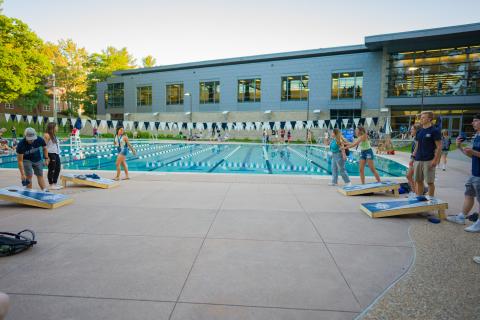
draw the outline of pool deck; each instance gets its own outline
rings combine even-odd
[[[353,319],[359,316],[369,319],[473,319],[479,310],[480,267],[472,261],[472,255],[480,255],[480,234],[467,234],[460,226],[445,222],[435,225],[418,216],[372,219],[357,209],[361,202],[391,198],[383,195],[346,197],[327,185],[329,180],[324,177],[254,175],[190,174],[148,174],[131,172],[132,179],[121,183],[120,187],[108,190],[74,187],[60,191],[75,198],[74,204],[54,210],[28,208],[0,201],[0,227],[2,231],[19,231],[29,227],[36,232],[39,243],[29,251],[0,260],[0,290],[10,294],[12,304],[8,319],[156,319]],[[447,172],[438,172],[438,197],[449,202],[449,214],[460,211],[463,198],[463,185],[469,173],[469,164],[461,160],[452,160]],[[2,187],[18,183],[17,171],[0,170]],[[394,158],[405,162],[406,155],[400,154]],[[102,177],[111,177],[112,173],[101,172]]]

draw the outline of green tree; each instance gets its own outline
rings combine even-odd
[[[135,60],[128,52],[126,48],[117,49],[114,47],[110,46],[105,50],[100,53],[95,53],[89,56],[89,64],[90,72],[87,78],[87,100],[85,104],[85,110],[87,114],[91,115],[95,114],[97,101],[97,88],[96,90],[97,83],[105,81],[110,77],[112,77],[114,71],[131,69],[136,67],[135,64]]]
[[[149,55],[142,59],[143,67],[147,68],[148,67],[154,67],[156,64],[156,60],[153,56]]]
[[[52,68],[47,56],[43,52],[44,45],[42,40],[24,23],[20,20],[0,15],[0,102],[12,102],[23,96],[27,95],[36,89],[38,85],[44,82],[47,76],[51,74]]]
[[[41,112],[41,106],[50,104],[50,98],[48,97],[46,87],[42,84],[38,84],[34,90],[27,94],[22,96],[16,100],[16,104],[30,111],[34,110],[37,115]]]
[[[74,42],[70,39],[65,40],[59,40],[57,44],[47,43],[44,50],[46,54],[50,59],[53,64],[53,69],[56,80],[56,86],[62,88],[62,92],[59,96],[61,101],[65,101],[73,113],[77,113],[81,106],[82,108],[86,99],[87,83],[87,77],[89,70],[89,65],[88,54],[85,48],[81,48]]]

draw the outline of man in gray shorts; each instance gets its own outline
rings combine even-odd
[[[16,149],[17,155],[18,167],[21,175],[22,185],[28,188],[32,189],[32,178],[34,173],[37,178],[38,184],[42,190],[46,190],[45,183],[43,177],[43,169],[44,161],[42,161],[42,155],[40,151],[42,149],[45,160],[45,165],[48,165],[49,159],[45,141],[41,137],[37,137],[36,132],[33,128],[26,128],[23,139],[18,144]]]
[[[472,147],[463,148],[461,144],[465,138],[460,136],[456,140],[457,148],[464,154],[472,159],[472,174],[467,181],[465,185],[465,197],[462,212],[456,215],[447,217],[448,221],[460,224],[465,224],[466,217],[472,209],[474,205],[475,197],[480,206],[480,114],[476,114],[472,122],[472,125],[476,133],[474,137]],[[480,218],[475,223],[464,229],[468,232],[480,232]]]

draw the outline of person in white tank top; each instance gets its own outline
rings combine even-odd
[[[57,183],[61,168],[60,149],[60,141],[56,135],[58,128],[55,122],[50,122],[47,126],[47,131],[44,135],[44,139],[46,143],[48,154],[50,161],[48,165],[48,181],[50,186],[49,189],[58,190],[63,187]]]

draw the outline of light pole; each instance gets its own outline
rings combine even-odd
[[[309,96],[309,89],[307,88],[304,89],[307,91],[307,106],[306,125],[307,128],[306,133],[306,142],[308,145],[309,139],[308,140],[309,133],[308,123],[309,119],[309,110],[310,106],[309,101],[310,101]]]
[[[190,130],[190,139],[191,141],[193,137],[192,133],[193,125],[193,117],[192,100],[193,100],[192,97],[191,93],[187,92],[183,95],[190,97],[190,120],[191,126],[189,132]]]
[[[53,114],[55,122],[57,122],[57,114],[56,97],[56,77],[54,72],[52,75],[52,79],[53,97]]]
[[[424,93],[425,75],[424,68],[422,67],[411,67],[407,69],[411,71],[412,71],[412,75],[414,75],[414,73],[416,70],[420,70],[422,74],[422,80],[421,97],[421,112],[423,112],[424,100]],[[414,84],[414,80],[413,78],[413,82]]]

